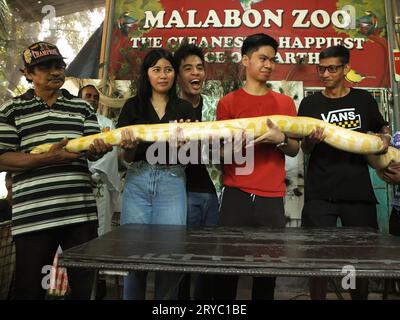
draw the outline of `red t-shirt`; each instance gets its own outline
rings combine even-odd
[[[286,188],[285,183],[285,157],[282,151],[278,149],[275,145],[267,144],[260,144],[255,146],[254,155],[254,169],[249,175],[237,175],[234,170],[245,165],[229,164],[224,164],[224,185],[238,188],[248,193],[266,197],[284,197]],[[267,94],[260,96],[251,95],[241,88],[230,93],[222,98],[219,102],[217,108],[217,120],[223,120],[264,116],[273,115],[281,115],[296,116],[296,109],[293,100],[287,96],[270,90]]]

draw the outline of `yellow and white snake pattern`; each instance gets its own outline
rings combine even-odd
[[[326,136],[324,142],[333,147],[345,151],[363,155],[379,153],[383,148],[383,142],[379,137],[374,135],[361,133],[351,130],[342,128],[314,118],[304,117],[294,117],[279,115],[208,122],[180,123],[153,124],[143,125],[133,125],[98,134],[82,137],[70,140],[65,148],[67,151],[76,152],[88,150],[94,139],[102,139],[107,143],[114,145],[119,145],[121,141],[121,132],[124,128],[128,128],[132,130],[135,137],[142,141],[146,142],[167,141],[171,132],[178,126],[182,129],[183,136],[185,140],[200,140],[218,136],[220,139],[231,137],[233,132],[239,130],[243,130],[256,138],[264,134],[269,129],[265,122],[268,117],[277,125],[282,132],[286,133],[289,137],[300,138],[308,135],[317,127],[324,128],[324,132]],[[369,164],[376,169],[386,168],[390,161],[400,162],[400,151],[390,146],[387,153],[374,158]],[[51,144],[44,144],[38,146],[31,151],[32,154],[44,153],[49,151]]]

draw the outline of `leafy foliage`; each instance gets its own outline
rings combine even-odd
[[[0,0],[0,39],[4,41],[8,34],[9,22],[11,13],[5,0]]]
[[[72,50],[73,54],[77,54],[90,37],[97,22],[93,23],[93,18],[90,11],[80,12],[66,16],[56,18],[53,29],[49,27],[50,23],[48,21],[44,21],[29,23],[24,21],[19,17],[17,12],[10,12],[7,6],[6,0],[0,0],[0,61],[3,61],[0,65],[0,104],[14,95],[23,93],[26,89],[21,82],[21,73],[19,69],[22,68],[21,52],[30,44],[39,40],[43,40],[55,43],[60,39],[65,39]],[[104,14],[104,9],[95,9],[98,15]],[[7,20],[2,18],[7,16]],[[87,30],[87,32],[82,32],[82,30]],[[74,57],[69,54],[68,57]]]

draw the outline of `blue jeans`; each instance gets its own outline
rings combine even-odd
[[[138,162],[129,167],[125,181],[123,195],[121,215],[121,224],[135,223],[140,224],[186,225],[187,208],[185,178],[185,172],[183,167],[178,165],[150,165],[144,162]]]
[[[218,225],[219,215],[219,208],[218,199],[216,193],[208,193],[192,192],[188,192],[187,195],[188,206],[187,219],[187,223],[188,227],[212,227]]]
[[[214,227],[218,226],[219,214],[219,205],[216,193],[187,192],[188,203],[187,222],[188,227]],[[204,274],[194,275],[194,287],[193,298],[197,300],[200,299],[212,299],[214,294],[214,275]],[[188,275],[188,279],[184,285],[188,286],[188,288],[181,287],[181,290],[185,290],[189,292],[183,294],[188,296],[183,298],[190,299],[190,276]]]
[[[129,167],[125,181],[122,204],[121,217],[121,225],[130,223],[145,224],[186,225],[186,216],[187,206],[185,182],[185,172],[183,167],[178,165],[150,165],[143,161],[135,163]],[[160,273],[156,275],[155,288],[155,299],[176,299],[178,295],[178,287],[181,275],[174,273]],[[135,272],[125,277],[123,299],[128,300],[145,299],[147,272]]]

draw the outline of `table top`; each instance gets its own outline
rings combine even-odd
[[[299,228],[271,229],[262,227],[252,228],[230,228],[224,227],[188,230],[183,226],[129,224],[119,227],[107,234],[86,243],[62,252],[59,261],[60,265],[68,267],[84,267],[102,270],[127,271],[165,271],[264,276],[270,275],[279,276],[343,276],[347,274],[342,268],[346,266],[355,267],[357,277],[400,278],[400,237],[380,233],[371,229],[359,228],[342,228],[308,229]]]

